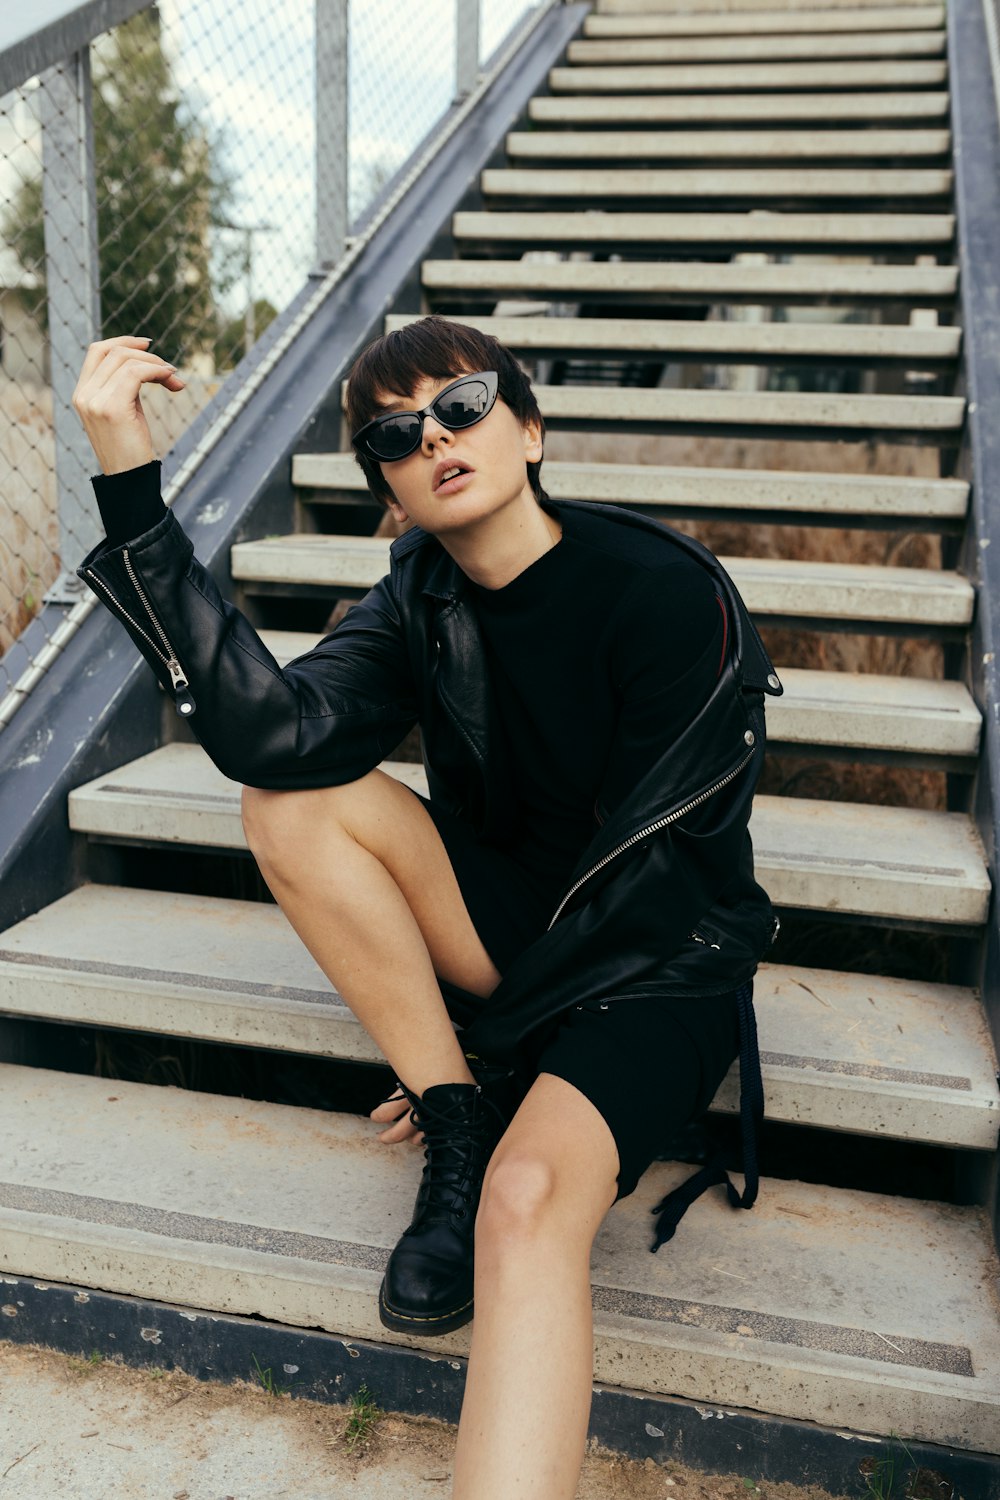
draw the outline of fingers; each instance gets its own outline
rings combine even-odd
[[[130,350],[119,348],[109,352],[95,370],[88,383],[87,390],[95,395],[118,381],[121,374],[127,371],[131,382],[134,377],[137,382],[160,378],[175,371],[176,367],[160,357],[149,352],[136,349]]]
[[[127,406],[137,398],[139,387],[143,382],[157,380],[175,390],[183,388],[184,380],[175,373],[176,367],[146,349],[150,339],[127,336],[93,343],[89,348],[71,402],[82,416],[85,410],[97,414],[103,410],[105,399],[110,396],[115,403]]]
[[[410,1121],[411,1104],[404,1094],[381,1102],[370,1112],[370,1118],[378,1123],[391,1122],[379,1135],[379,1139],[388,1144],[394,1144],[410,1138],[423,1139],[422,1131]]]
[[[78,383],[78,387],[87,381],[97,368],[110,350],[119,347],[131,349],[144,349],[151,343],[150,337],[141,336],[121,336],[91,343],[86,354]]]

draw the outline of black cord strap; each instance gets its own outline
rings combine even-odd
[[[751,1209],[756,1199],[759,1185],[758,1164],[758,1132],[764,1116],[764,1099],[755,1018],[752,1001],[753,983],[751,979],[736,991],[739,1026],[740,1090],[740,1112],[744,1183],[742,1194],[737,1191],[724,1166],[724,1150],[718,1150],[704,1167],[664,1197],[651,1211],[658,1216],[655,1228],[655,1238],[650,1248],[653,1253],[672,1238],[677,1226],[690,1204],[710,1187],[725,1182],[730,1206]]]

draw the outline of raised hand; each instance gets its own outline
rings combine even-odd
[[[88,349],[72,399],[72,405],[81,419],[102,471],[106,474],[122,472],[146,464],[156,457],[140,397],[142,383],[156,381],[175,393],[185,387],[185,381],[175,373],[177,368],[148,350],[149,337],[121,336],[92,343]]]

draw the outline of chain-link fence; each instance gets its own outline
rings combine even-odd
[[[236,7],[219,0],[119,0],[117,14],[135,12],[109,32],[80,36],[80,5],[65,0],[65,49],[33,77],[18,78],[18,59],[32,54],[31,23],[0,17],[0,704],[26,666],[25,649],[11,650],[44,603],[70,608],[80,598],[73,570],[100,533],[89,477],[97,466],[70,402],[86,346],[100,336],[147,334],[155,351],[180,367],[187,386],[177,396],[147,385],[142,398],[157,452],[164,455],[310,278],[334,267],[387,184],[458,99],[474,91],[481,70],[517,27],[554,0],[248,0]]]

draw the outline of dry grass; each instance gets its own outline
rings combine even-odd
[[[11,381],[0,375],[0,654],[7,650],[38,611],[43,596],[60,572],[51,389],[45,385]],[[174,395],[159,387],[145,390],[143,400],[155,452],[165,455],[219,388],[219,380],[207,380],[185,373],[186,389]],[[76,546],[78,554],[64,560],[68,568],[77,567],[85,549]],[[94,507],[95,541],[100,534],[93,497],[88,488],[88,500]]]
[[[51,415],[51,392],[47,387],[20,385],[0,377],[0,653],[8,648],[37,612],[43,594],[59,574],[58,535],[55,505],[54,445]]]

